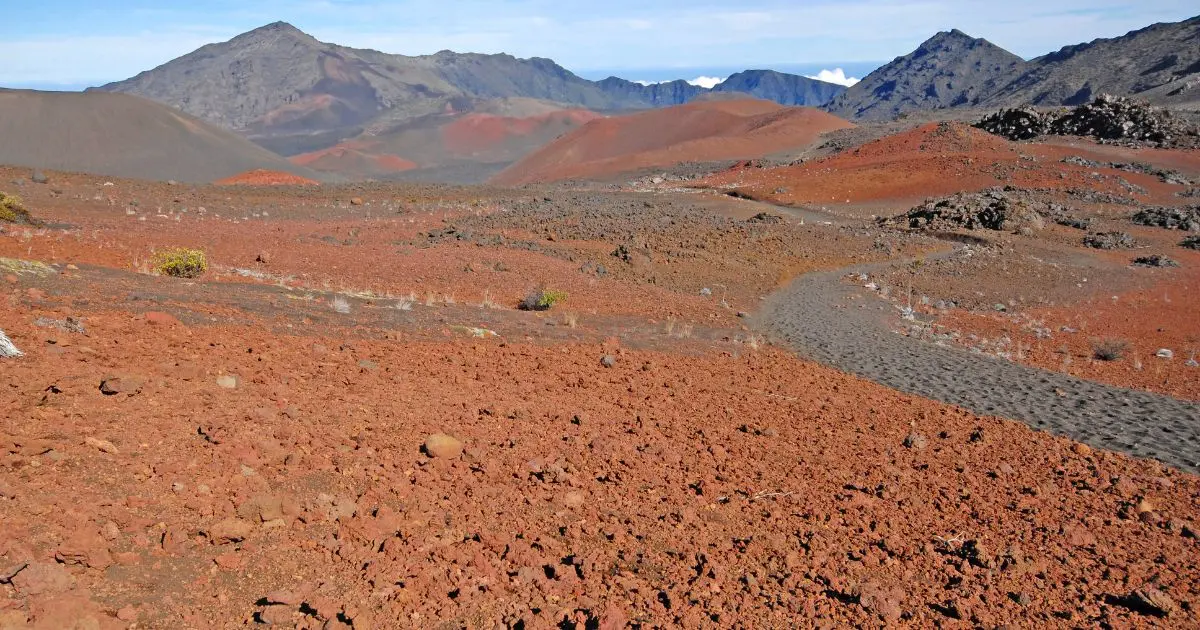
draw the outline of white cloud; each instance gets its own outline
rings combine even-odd
[[[725,81],[725,78],[702,76],[686,81],[690,85],[711,89],[717,85]],[[631,82],[647,86],[669,83],[672,81],[657,81],[635,80]]]
[[[687,81],[690,85],[699,86],[707,89],[711,89],[717,85],[725,81],[725,78],[701,76],[694,79]]]
[[[836,84],[848,87],[852,86],[860,81],[860,79],[846,76],[842,68],[836,68],[833,70],[823,69],[815,75],[806,75],[807,78],[813,79]]]

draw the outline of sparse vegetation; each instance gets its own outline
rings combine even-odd
[[[152,269],[160,274],[180,278],[197,278],[207,271],[208,267],[206,256],[202,250],[186,248],[174,248],[155,253],[152,262]]]
[[[0,192],[0,222],[30,222],[30,215],[19,197],[2,192]]]
[[[334,296],[330,302],[330,307],[336,312],[342,314],[348,314],[351,309],[350,303],[343,296]]]
[[[1132,237],[1127,233],[1116,231],[1105,232],[1090,234],[1084,237],[1082,242],[1086,246],[1091,248],[1104,250],[1125,249],[1134,247],[1136,243]]]
[[[1133,266],[1150,267],[1179,267],[1179,263],[1162,255],[1155,254],[1153,255],[1143,256],[1135,258],[1132,262]]]
[[[1097,360],[1109,362],[1118,360],[1122,358],[1129,347],[1129,343],[1123,339],[1111,338],[1093,340],[1092,344],[1093,356]]]
[[[1180,243],[1180,247],[1196,250],[1200,250],[1200,234],[1195,236],[1190,236],[1184,239]]]
[[[567,299],[567,292],[552,290],[543,287],[530,292],[523,298],[519,304],[520,310],[535,311],[543,311],[548,310],[557,304]]]

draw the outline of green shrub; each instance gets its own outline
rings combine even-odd
[[[567,300],[567,292],[550,290],[543,288],[539,288],[526,295],[518,305],[521,310],[534,311],[543,311],[548,310],[558,303]]]
[[[1129,343],[1125,340],[1112,338],[1105,338],[1107,339],[1094,340],[1092,346],[1094,359],[1105,361],[1114,361],[1122,358],[1129,347]]]
[[[201,250],[185,248],[175,248],[155,253],[153,260],[153,269],[161,274],[174,277],[189,278],[197,278],[207,270],[207,263],[205,253]]]
[[[14,195],[10,195],[0,191],[0,221],[7,222],[30,222],[30,217],[29,212],[25,209],[20,198]]]

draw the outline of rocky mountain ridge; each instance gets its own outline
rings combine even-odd
[[[470,110],[474,101],[521,96],[599,111],[633,110],[684,104],[703,94],[734,89],[789,105],[823,106],[844,87],[798,76],[762,71],[742,73],[746,78],[711,90],[678,81],[647,86],[614,77],[597,82],[583,79],[548,59],[442,51],[432,55],[413,57],[345,47],[321,42],[287,23],[277,22],[238,36],[227,42],[209,45],[132,78],[93,89],[101,91],[131,93],[166,103],[193,115],[254,137],[321,133],[371,125],[375,127],[440,112]]]
[[[1156,104],[1200,104],[1200,16],[1179,22],[1155,24],[1120,36],[1073,45],[1028,61],[984,39],[976,38],[957,30],[938,33],[911,52],[879,68],[830,102],[826,109],[843,117],[865,119],[888,119],[913,111],[969,107],[1074,106],[1088,102],[1101,94],[1138,97]]]

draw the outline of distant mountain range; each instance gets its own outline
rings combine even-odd
[[[100,91],[131,93],[163,102],[203,119],[260,139],[327,133],[345,137],[356,131],[378,130],[429,114],[474,110],[479,101],[516,97],[536,99],[603,112],[661,107],[686,103],[706,93],[737,91],[791,105],[822,106],[846,89],[839,85],[762,69],[739,73],[710,91],[681,80],[647,86],[613,77],[596,82],[580,78],[547,58],[518,59],[506,54],[489,55],[444,51],[428,56],[408,57],[323,43],[284,22],[277,22],[238,36],[227,42],[212,44],[132,78],[96,88]],[[296,144],[296,150],[318,148]]]
[[[937,34],[913,51],[877,69],[825,106],[829,111],[845,118],[888,119],[906,112],[957,107],[1000,107],[1024,105],[1052,106],[1081,104],[1102,93],[1137,96],[1158,104],[1200,103],[1200,16],[1182,22],[1157,24],[1118,37],[1065,47],[1059,51],[1027,61],[983,39],[974,38],[957,30]]]
[[[321,42],[281,21],[202,48],[132,78],[89,90],[132,94],[149,98],[238,134],[300,165],[347,177],[434,179],[441,181],[480,181],[601,114],[617,114],[721,98],[755,97],[784,105],[820,107],[847,120],[891,119],[910,112],[957,108],[996,108],[1023,105],[1075,105],[1103,93],[1138,96],[1156,103],[1193,107],[1200,103],[1200,16],[1176,23],[1156,24],[1121,36],[1076,45],[1027,61],[991,43],[956,30],[938,33],[914,50],[873,71],[852,88],[773,70],[743,70],[710,89],[679,80],[648,85],[615,77],[594,81],[581,78],[548,59],[442,51],[425,57],[396,55]]]

